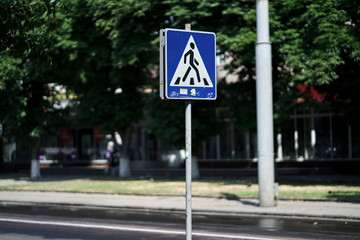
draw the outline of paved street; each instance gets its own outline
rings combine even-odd
[[[77,214],[76,208],[69,210],[68,217],[64,210],[60,216],[47,207],[23,213],[8,213],[3,211],[0,215],[0,237],[4,240],[34,240],[51,239],[55,240],[66,239],[78,240],[113,239],[129,240],[164,239],[185,239],[185,228],[183,218],[179,215],[158,214],[152,215],[152,219],[143,216],[148,214],[138,212],[138,216],[134,218],[134,214],[127,212],[120,214],[108,214],[101,216],[93,212],[84,217],[84,212]],[[301,219],[245,216],[230,220],[225,217],[215,216],[202,217],[195,215],[193,227],[193,239],[203,240],[238,239],[264,240],[287,239],[322,239],[326,240],[339,239],[360,239],[359,232],[359,223],[346,223],[339,221]],[[132,218],[128,219],[131,214]]]
[[[185,239],[185,196],[149,196],[56,192],[15,191],[0,191],[0,240],[21,240],[25,239],[36,240],[50,239],[54,240],[67,239],[77,240],[86,239],[130,239],[134,240],[155,239]],[[360,204],[348,202],[320,201],[292,201],[280,200],[276,207],[260,207],[257,199],[241,199],[205,197],[193,196],[193,239],[206,240],[215,239],[259,239],[263,240],[280,239],[360,239]],[[12,180],[8,178],[0,181],[2,185],[17,184],[26,184],[27,180]],[[72,178],[68,176],[58,176],[54,178],[48,178],[47,181]]]
[[[55,192],[7,191],[0,191],[0,239],[9,240],[29,239],[34,240],[51,239],[55,240],[59,239],[120,239],[124,240],[165,239],[184,239],[185,229],[185,197],[165,196],[146,196],[103,194],[90,194]],[[254,199],[228,200],[224,198],[209,198],[193,197],[193,239],[205,240],[234,239],[270,240],[277,239],[360,239],[360,205],[355,203],[280,201],[277,207],[261,208]]]

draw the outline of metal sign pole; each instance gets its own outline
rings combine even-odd
[[[192,238],[192,190],[191,186],[192,178],[192,167],[191,163],[192,159],[191,134],[191,101],[188,99],[185,103],[185,140],[186,162],[186,240],[191,240]],[[185,30],[191,30],[191,24],[186,24],[185,26]]]
[[[192,238],[192,185],[192,168],[191,163],[192,159],[191,148],[191,101],[186,101],[185,106],[185,120],[186,142],[186,240],[191,240]]]

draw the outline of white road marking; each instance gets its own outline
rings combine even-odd
[[[116,226],[99,225],[91,224],[70,223],[68,222],[52,222],[33,220],[18,219],[4,218],[0,218],[0,221],[4,222],[23,223],[27,224],[48,225],[55,226],[74,227],[85,228],[102,229],[113,230],[126,231],[139,232],[152,233],[165,234],[182,235],[186,235],[185,231],[175,231],[155,229],[145,228],[124,227]],[[280,240],[278,239],[259,237],[255,237],[235,235],[230,235],[210,233],[205,233],[193,232],[192,235],[195,236],[211,237],[224,238],[234,239],[253,240]]]

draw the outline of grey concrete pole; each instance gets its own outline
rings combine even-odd
[[[272,75],[271,52],[271,44],[269,40],[269,19],[268,0],[256,0],[257,29],[256,58],[256,90],[257,112],[257,128],[258,150],[258,170],[259,192],[260,207],[269,207],[276,206],[274,186],[274,155],[273,122],[273,110],[272,87]]]
[[[191,188],[192,182],[192,139],[191,135],[192,135],[191,110],[192,105],[190,100],[185,101],[185,136],[186,164],[186,240],[191,240],[192,238],[192,186]],[[185,30],[191,30],[191,26],[190,24],[186,24],[185,26]]]

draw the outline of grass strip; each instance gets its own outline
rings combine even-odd
[[[185,180],[163,179],[158,180],[138,178],[139,179],[127,179],[105,178],[103,179],[85,179],[65,180],[51,181],[46,179],[38,181],[28,181],[24,184],[18,184],[4,185],[0,186],[0,190],[45,191],[80,192],[85,193],[131,194],[138,195],[185,195]],[[357,184],[326,184],[306,182],[288,182],[279,183],[279,199],[303,199],[324,200],[347,201],[360,201],[360,186]],[[193,181],[192,186],[193,196],[219,197],[223,197],[231,199],[250,198],[258,198],[258,185],[254,180],[242,179],[203,179]]]

